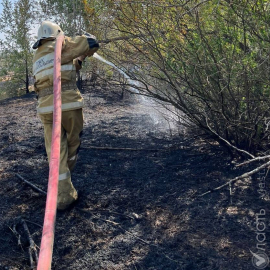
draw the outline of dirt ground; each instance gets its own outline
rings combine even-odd
[[[110,87],[96,86],[84,94],[86,105],[84,110],[85,126],[79,160],[72,177],[74,185],[79,192],[80,199],[75,207],[67,211],[57,213],[52,269],[62,270],[71,269],[80,270],[87,269],[126,270],[130,269],[175,270],[229,270],[233,269],[244,270],[256,269],[252,264],[252,255],[250,251],[256,252],[256,215],[262,209],[266,209],[265,248],[269,253],[269,200],[260,198],[259,189],[259,176],[247,178],[232,185],[231,192],[228,187],[201,197],[197,196],[208,190],[219,186],[245,171],[247,167],[236,169],[229,154],[220,146],[213,142],[209,143],[181,127],[169,129],[166,121],[159,119],[141,98],[126,94],[121,99],[121,91]],[[48,167],[43,138],[43,129],[35,110],[36,100],[33,94],[0,101],[0,242],[0,270],[31,269],[28,251],[29,241],[21,220],[25,221],[35,243],[39,247],[41,238],[45,204],[45,196],[37,192],[18,178],[18,174],[45,191],[47,190]]]

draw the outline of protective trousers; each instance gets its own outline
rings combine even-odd
[[[77,199],[78,195],[76,190],[73,185],[71,181],[71,176],[70,172],[74,169],[77,159],[78,150],[80,145],[80,136],[82,132],[83,128],[83,116],[82,109],[75,109],[77,110],[64,111],[62,112],[61,135],[60,163],[59,174],[58,193],[57,208],[60,210],[64,210]],[[46,150],[49,161],[50,159],[51,147],[51,143],[53,123],[53,114],[52,113],[48,114],[38,114],[44,126],[44,133]]]

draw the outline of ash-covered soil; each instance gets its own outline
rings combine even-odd
[[[79,159],[72,177],[74,185],[79,192],[79,201],[72,209],[57,213],[52,269],[58,270],[115,269],[126,270],[130,269],[175,270],[229,270],[233,269],[244,270],[256,269],[253,265],[251,251],[256,252],[256,215],[262,209],[266,210],[264,251],[269,255],[269,222],[268,201],[261,198],[258,192],[260,176],[244,179],[232,185],[231,192],[228,187],[201,197],[197,196],[208,190],[219,186],[245,171],[247,167],[235,169],[227,152],[215,142],[208,143],[181,127],[171,127],[148,107],[150,103],[128,94],[121,98],[121,91],[116,88],[97,86],[84,94],[86,105],[84,111],[85,125]],[[36,100],[34,94],[0,101],[0,236],[0,269],[31,269],[28,250],[29,244],[27,234],[20,221],[25,220],[36,246],[40,245],[46,198],[19,179],[16,173],[45,191],[47,190],[48,167],[43,138],[43,129],[35,110]]]

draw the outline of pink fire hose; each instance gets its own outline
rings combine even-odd
[[[54,233],[56,216],[57,200],[58,189],[59,167],[60,162],[61,118],[62,114],[61,107],[61,54],[64,35],[57,36],[54,54],[54,79],[53,83],[54,89],[54,100],[53,123],[52,140],[50,162],[49,176],[48,185],[47,196],[44,220],[42,237],[37,270],[50,270],[51,266],[53,249],[54,237]]]

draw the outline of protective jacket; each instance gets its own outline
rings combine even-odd
[[[61,63],[62,105],[62,111],[75,110],[83,107],[83,99],[76,85],[76,71],[81,68],[81,62],[76,58],[82,55],[91,56],[98,50],[99,46],[94,36],[91,35],[87,36],[83,35],[81,36],[77,36],[73,38],[69,37],[65,37],[62,49]],[[53,112],[53,74],[55,39],[53,40],[44,40],[35,52],[33,62],[33,71],[35,82],[34,86],[38,96],[38,103],[37,112],[40,114],[48,114]]]

